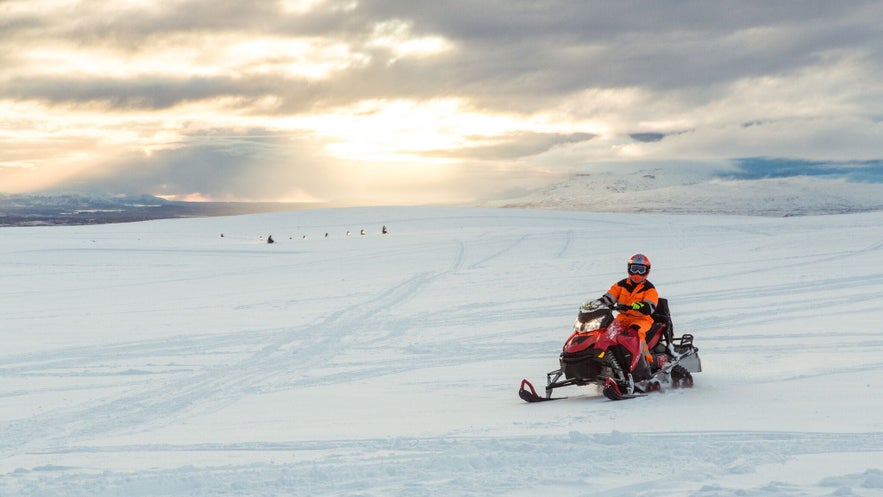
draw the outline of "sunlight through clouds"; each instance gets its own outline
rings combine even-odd
[[[432,161],[446,160],[442,157],[426,158],[425,153],[468,147],[480,135],[492,135],[502,134],[518,129],[524,122],[516,116],[494,115],[465,109],[462,101],[458,99],[441,99],[423,102],[404,100],[382,101],[377,100],[360,102],[350,107],[335,109],[320,115],[290,121],[289,124],[313,130],[319,135],[336,140],[324,147],[333,155],[342,158],[380,162],[390,160],[421,159]]]
[[[874,2],[818,3],[799,10],[776,4],[715,3],[614,5],[604,2],[453,2],[300,0],[249,3],[203,0],[92,2],[69,0],[0,0],[0,193],[72,188],[205,199],[303,198],[384,203],[425,198],[477,202],[511,188],[526,188],[524,178],[544,181],[601,164],[687,161],[719,164],[759,155],[807,160],[880,160],[883,140],[883,36],[876,21],[883,16],[883,5]],[[368,192],[357,192],[358,184],[391,185]]]
[[[391,51],[395,56],[390,60],[390,64],[401,58],[413,56],[418,57],[438,54],[451,49],[451,44],[442,37],[432,36],[416,37],[412,35],[412,23],[396,19],[376,24],[369,42],[368,46],[382,47]]]
[[[248,76],[278,74],[315,80],[328,78],[336,72],[367,65],[370,59],[367,55],[352,51],[349,45],[331,40],[315,39],[259,39],[257,40],[238,40],[220,51],[222,55],[218,57],[220,74],[232,74]]]
[[[359,2],[355,0],[348,1],[320,0],[280,0],[283,12],[287,13],[304,14],[314,11],[321,7],[328,9],[334,12],[351,12],[358,7]]]

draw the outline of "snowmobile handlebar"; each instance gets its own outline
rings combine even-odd
[[[601,300],[597,300],[588,302],[581,307],[581,312],[588,312],[595,309],[604,308],[608,309],[612,311],[623,312],[635,310],[632,306],[619,303],[620,302],[612,303],[608,303]]]

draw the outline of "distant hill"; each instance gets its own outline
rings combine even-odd
[[[114,196],[86,193],[56,193],[54,194],[0,194],[0,226],[77,225],[144,221],[154,219],[236,215],[299,209],[310,207],[310,205],[287,203],[203,202],[175,202],[148,195],[128,196]]]
[[[802,176],[744,179],[673,168],[613,172],[609,171],[575,174],[563,181],[513,197],[487,202],[487,206],[499,207],[608,212],[635,212],[785,216],[834,214],[883,210],[883,183],[854,182],[841,178]]]
[[[862,212],[883,210],[883,183],[854,181],[843,177],[801,175],[746,178],[739,174],[726,174],[696,167],[662,167],[590,171],[572,174],[563,181],[504,198],[480,203],[485,207],[636,213],[722,214],[778,217]],[[0,194],[0,226],[72,225],[129,222],[168,218],[225,216],[332,206],[327,204],[220,202],[175,202],[148,195],[130,196],[115,196],[81,193],[56,193],[52,194]]]

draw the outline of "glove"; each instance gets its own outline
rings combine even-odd
[[[636,302],[629,305],[632,310],[640,312],[640,313],[649,315],[650,313],[650,307],[643,302]]]

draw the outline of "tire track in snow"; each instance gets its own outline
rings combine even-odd
[[[563,258],[569,251],[573,243],[574,239],[574,230],[569,230],[564,233],[564,240],[562,246],[555,255],[554,258],[557,259]]]
[[[469,265],[469,269],[476,269],[481,267],[485,264],[497,258],[514,250],[522,243],[528,239],[528,235],[524,235],[511,242],[498,251],[487,256]]]
[[[347,374],[323,373],[323,366],[333,359],[337,345],[373,326],[383,326],[389,324],[382,316],[385,310],[402,305],[415,298],[426,288],[439,279],[459,271],[466,265],[468,242],[456,241],[450,266],[438,271],[421,272],[373,292],[361,301],[347,306],[345,312],[335,313],[310,325],[287,329],[232,334],[226,337],[211,337],[182,344],[177,354],[197,356],[216,353],[229,359],[222,364],[196,364],[189,368],[155,375],[131,376],[133,387],[128,392],[97,399],[86,404],[58,408],[29,420],[20,420],[14,423],[14,436],[5,438],[0,447],[49,447],[63,440],[83,440],[98,436],[124,433],[134,426],[145,431],[173,424],[185,418],[218,410],[250,394],[288,389],[331,381],[346,381]],[[102,356],[118,354],[118,348],[83,349],[81,357],[62,351],[52,368],[67,376],[75,369],[95,371]],[[168,355],[166,342],[130,344],[130,363],[142,356],[145,362],[155,355]],[[410,369],[426,359],[419,354],[414,359],[395,365],[362,366],[362,371],[370,375],[387,374]],[[513,251],[532,236],[523,235],[504,248],[482,258],[468,267],[475,268]],[[462,347],[467,362],[482,347]],[[557,254],[564,254],[573,239],[571,231]],[[40,374],[48,364],[29,368],[30,374]],[[53,430],[46,431],[45,426],[53,426]]]
[[[348,306],[345,312],[335,313],[311,325],[256,334],[249,341],[249,333],[238,333],[225,337],[210,337],[190,342],[189,348],[178,352],[187,355],[199,356],[233,345],[241,350],[226,353],[233,360],[222,365],[196,366],[189,370],[177,371],[168,379],[152,381],[150,376],[143,377],[147,382],[122,395],[112,395],[104,400],[98,399],[89,404],[57,409],[34,417],[13,422],[7,431],[11,434],[0,441],[0,450],[31,448],[50,447],[65,440],[79,440],[124,432],[134,426],[141,430],[154,429],[178,422],[181,418],[215,411],[238,400],[243,396],[263,392],[268,378],[279,377],[295,380],[287,387],[294,388],[324,381],[327,377],[314,374],[333,358],[336,344],[360,333],[385,310],[415,298],[427,286],[437,279],[460,269],[465,261],[466,244],[457,242],[451,266],[439,272],[422,272],[374,292],[365,300]],[[40,374],[47,366],[66,376],[75,368],[96,370],[97,362],[119,346],[101,350],[82,348],[81,355],[72,356],[69,351],[58,351],[50,364],[32,365],[13,371],[17,374]],[[167,354],[168,342],[163,340],[158,342],[128,344],[124,347],[134,352],[131,357],[150,357],[155,354]],[[311,379],[298,377],[297,370],[315,377]],[[286,374],[293,364],[298,365],[294,375]],[[285,389],[286,385],[277,385],[270,390]],[[5,367],[0,370],[9,373],[13,368]],[[46,426],[52,426],[54,430],[46,431]]]
[[[197,409],[204,398],[210,399],[233,383],[227,376],[235,375],[238,365],[267,353],[263,344],[268,337],[268,332],[253,334],[245,333],[180,340],[174,352],[170,352],[169,340],[162,340],[111,346],[104,349],[80,349],[82,355],[60,359],[54,357],[65,352],[49,354],[49,362],[37,367],[30,364],[19,369],[16,374],[27,376],[44,374],[71,378],[79,370],[84,377],[92,377],[117,355],[117,351],[124,350],[125,360],[130,362],[140,358],[149,359],[157,354],[166,357],[175,352],[185,361],[209,354],[219,354],[218,364],[181,363],[183,367],[170,366],[154,374],[135,374],[123,370],[117,377],[127,380],[123,383],[95,387],[109,390],[108,394],[65,407],[58,407],[36,415],[9,423],[0,442],[0,452],[11,450],[19,452],[64,444],[64,439],[81,440],[99,436],[121,433],[134,426],[141,430],[174,422],[177,416]],[[237,361],[249,349],[257,350],[248,359]]]
[[[294,442],[175,445],[143,445],[112,447],[79,446],[70,448],[78,453],[112,457],[118,453],[139,452],[161,460],[165,454],[192,454],[194,459],[211,452],[241,453],[249,462],[211,467],[158,468],[150,472],[93,472],[87,468],[69,467],[0,477],[1,486],[17,497],[44,495],[88,495],[99,487],[109,495],[135,495],[141,488],[164,489],[164,495],[244,495],[249,491],[270,495],[332,496],[359,493],[367,481],[376,495],[408,497],[424,493],[415,482],[432,482],[431,495],[505,495],[572,494],[574,488],[591,489],[593,494],[615,497],[709,495],[731,497],[750,495],[774,495],[785,497],[830,495],[835,488],[838,495],[872,496],[883,487],[883,473],[875,462],[875,454],[883,454],[883,433],[860,433],[705,431],[583,434],[577,430],[565,435],[494,437],[446,437]],[[784,483],[778,474],[748,490],[737,484],[741,476],[760,472],[763,468],[805,456],[845,453],[866,454],[867,463],[831,477],[807,475],[798,483]],[[635,468],[641,468],[640,486],[635,485]],[[298,462],[279,462],[285,456],[292,456]],[[735,482],[732,487],[719,482],[728,478]],[[567,463],[562,463],[561,454],[567,454]],[[628,453],[628,465],[622,462]],[[670,462],[660,464],[661,457]]]
[[[380,318],[388,309],[398,307],[418,297],[423,290],[439,279],[460,270],[466,258],[466,244],[459,240],[455,245],[451,266],[436,272],[430,271],[417,273],[400,282],[384,288],[365,301],[348,306],[345,312],[332,315],[312,326],[315,330],[328,329],[342,330],[346,332],[334,337],[335,342],[348,336],[357,335],[363,330],[386,322],[385,318]],[[328,359],[330,340],[324,339],[321,333],[312,335],[317,340],[308,340],[308,342],[317,344],[295,354],[306,363],[314,365]]]
[[[301,368],[310,374],[310,378],[299,378],[298,383],[303,386],[342,381],[351,378],[351,374],[316,374],[317,369],[332,358],[334,354],[334,342],[344,342],[349,338],[354,338],[353,343],[356,343],[358,336],[378,328],[389,328],[391,323],[385,315],[389,309],[400,307],[419,296],[422,291],[438,280],[461,270],[466,260],[467,246],[464,241],[456,241],[451,264],[446,268],[436,272],[424,272],[413,275],[402,282],[391,286],[377,293],[375,297],[369,299],[348,309],[346,313],[332,316],[316,325],[316,330],[321,328],[346,330],[332,340],[318,336],[307,342],[314,345],[295,353],[296,358],[307,368]],[[362,365],[360,371],[360,377],[371,377],[381,374],[391,374],[411,369],[414,365],[409,361],[397,364],[390,364],[379,359],[376,366]]]

